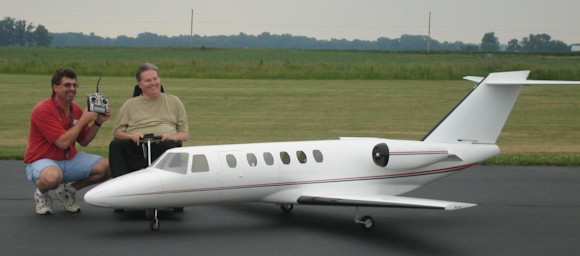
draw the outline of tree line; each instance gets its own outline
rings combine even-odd
[[[50,46],[53,38],[45,27],[41,25],[36,26],[31,23],[29,23],[25,20],[17,20],[14,18],[6,17],[0,21],[0,46]]]
[[[352,50],[412,51],[424,51],[429,44],[429,50],[438,51],[475,51],[494,52],[503,50],[511,52],[548,52],[565,53],[571,51],[571,47],[558,40],[552,40],[548,34],[531,34],[520,41],[516,39],[511,39],[506,46],[501,46],[494,32],[485,33],[480,44],[471,44],[458,41],[454,42],[440,41],[421,35],[403,35],[399,38],[393,39],[381,37],[376,40],[351,40],[341,39],[319,40],[315,38],[288,34],[275,35],[267,32],[257,35],[250,35],[243,33],[236,35],[203,36],[195,35],[166,36],[148,32],[141,33],[134,37],[130,37],[123,35],[113,38],[97,36],[93,33],[88,34],[71,32],[65,33],[51,33],[42,25],[35,26],[24,20],[17,20],[6,16],[0,23],[0,46],[179,46],[202,47],[251,48],[284,48],[307,49]]]
[[[82,33],[67,33],[51,34],[54,37],[53,46],[182,46],[201,47],[244,48],[281,48],[304,49],[349,50],[380,50],[403,51],[416,51],[425,50],[428,38],[426,36],[414,35],[403,35],[399,38],[395,39],[391,39],[382,37],[374,41],[337,39],[323,40],[319,40],[315,38],[302,36],[294,36],[290,34],[284,34],[278,35],[265,32],[258,35],[251,35],[244,33],[233,35],[202,36],[198,35],[191,36],[187,35],[174,36],[170,37],[163,35],[159,35],[148,32],[138,34],[136,37],[119,36],[115,38],[106,38],[98,36],[93,33],[87,35]],[[441,43],[436,40],[431,40],[432,50],[449,50],[453,51],[464,50],[472,50],[478,47],[474,44],[465,44],[461,42],[443,42]]]
[[[563,42],[558,40],[552,40],[550,35],[546,34],[535,34],[537,35],[530,34],[530,37],[524,37],[521,42],[516,39],[512,39],[509,41],[505,50],[508,52],[528,52],[532,53],[545,52],[566,53],[571,51],[571,47]],[[489,52],[498,51],[500,50],[500,46],[499,41],[494,32],[486,33],[482,39],[481,50]]]
[[[552,40],[550,36],[546,34],[531,35],[528,37],[524,37],[521,42],[516,39],[510,40],[507,46],[502,46],[493,32],[486,33],[482,39],[481,44],[470,44],[459,41],[453,42],[435,40],[422,35],[403,35],[399,38],[392,39],[383,37],[373,41],[367,40],[351,40],[341,39],[319,40],[315,38],[288,34],[277,35],[264,32],[258,35],[250,35],[243,33],[235,35],[202,36],[198,35],[190,36],[183,35],[170,37],[148,32],[138,34],[136,37],[120,36],[113,38],[106,38],[98,36],[93,33],[89,34],[77,33],[66,33],[50,34],[54,37],[53,46],[179,46],[204,47],[247,48],[283,48],[306,49],[349,50],[413,51],[425,51],[429,40],[430,50],[437,51],[473,51],[494,52],[500,51],[517,52],[536,52],[569,53],[572,47],[558,40]]]

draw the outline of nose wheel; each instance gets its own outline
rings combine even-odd
[[[150,229],[153,231],[158,231],[160,227],[160,224],[158,220],[156,219],[157,220],[153,220],[150,225]]]
[[[153,231],[158,231],[160,229],[160,225],[158,217],[158,210],[156,209],[152,210],[147,210],[149,211],[153,211],[154,218],[151,223],[150,225],[150,229]]]

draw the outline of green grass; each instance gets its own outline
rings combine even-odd
[[[0,74],[50,74],[56,66],[68,66],[87,76],[130,77],[138,65],[144,62],[156,63],[162,69],[163,77],[211,79],[245,79],[366,80],[455,80],[467,75],[476,75],[483,76],[490,72],[517,70],[532,70],[531,78],[542,79],[580,80],[580,55],[576,54],[553,56],[544,55],[502,54],[433,53],[433,54],[368,51],[347,51],[272,49],[206,49],[179,47],[0,47]]]
[[[580,153],[556,153],[544,152],[540,153],[536,152],[527,152],[525,153],[506,153],[499,155],[484,162],[484,164],[489,165],[508,165],[531,166],[543,165],[556,166],[580,166]]]
[[[162,81],[167,92],[177,95],[182,99],[188,112],[190,127],[190,139],[184,146],[215,144],[323,139],[344,136],[378,137],[397,139],[420,139],[472,89],[473,83],[460,80],[444,81],[390,80],[277,80],[167,78],[162,75]],[[580,165],[580,86],[537,86],[524,89],[497,143],[505,154],[490,160],[485,164]],[[43,75],[20,75],[0,74],[0,135],[3,140],[0,152],[1,159],[22,159],[27,140],[30,109],[40,100],[50,95],[50,71]],[[135,83],[133,76],[117,77],[103,76],[100,86],[101,92],[109,97],[114,113],[131,94]],[[93,143],[83,150],[107,156],[115,115],[105,123]],[[86,76],[79,72],[80,87],[76,99],[80,105],[85,106],[85,95],[94,91],[98,76]]]

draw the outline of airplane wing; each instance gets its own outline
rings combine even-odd
[[[427,199],[416,198],[396,196],[380,195],[304,195],[299,197],[297,201],[299,204],[312,205],[353,206],[378,207],[405,208],[418,208],[429,209],[454,210],[477,206],[475,204]]]

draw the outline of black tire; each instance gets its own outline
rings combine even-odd
[[[150,229],[153,231],[158,231],[160,228],[160,224],[158,220],[153,220],[150,225]]]
[[[280,204],[280,206],[281,210],[285,213],[288,213],[292,211],[294,206],[293,204],[283,203],[284,204]]]
[[[371,230],[374,226],[374,221],[372,217],[368,216],[364,216],[360,221],[361,228],[366,231]]]

